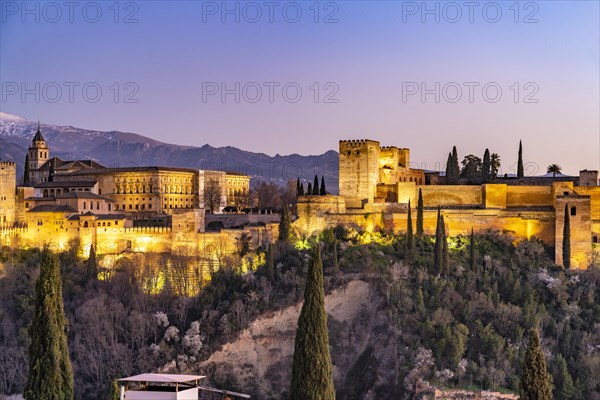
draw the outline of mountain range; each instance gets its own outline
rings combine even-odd
[[[337,191],[338,183],[338,153],[332,150],[319,155],[302,156],[298,154],[270,156],[266,154],[246,151],[231,146],[223,147],[214,147],[207,144],[200,147],[178,145],[161,142],[136,133],[113,131],[104,132],[69,126],[51,125],[40,123],[41,130],[50,148],[51,156],[57,156],[65,160],[90,159],[109,167],[142,166],[163,166],[193,168],[237,172],[249,175],[257,180],[264,180],[283,185],[290,179],[294,180],[298,177],[310,183],[316,174],[325,176],[326,184],[329,191]],[[26,152],[37,129],[38,123],[15,115],[0,112],[0,160],[16,161],[18,174],[22,176]]]

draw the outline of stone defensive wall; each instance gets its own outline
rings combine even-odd
[[[128,253],[162,253],[183,254],[191,256],[214,257],[232,254],[239,250],[237,247],[243,235],[249,242],[250,248],[254,249],[274,240],[278,234],[278,223],[269,223],[264,226],[254,226],[241,229],[224,229],[218,232],[193,232],[163,227],[135,227],[129,228],[117,227],[95,227],[65,230],[54,227],[47,229],[42,229],[22,227],[18,228],[0,228],[0,246],[15,246],[25,248],[49,246],[52,250],[61,251],[66,250],[73,245],[77,245],[79,254],[83,257],[87,257],[91,245],[95,245],[96,255],[102,255]]]

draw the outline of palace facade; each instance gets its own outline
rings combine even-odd
[[[67,161],[51,156],[51,151],[38,125],[27,153],[24,185],[17,187],[15,162],[0,162],[0,244],[17,244],[24,246],[40,247],[46,245],[63,250],[76,243],[81,254],[85,255],[93,245],[97,254],[119,254],[124,251],[165,253],[182,252],[189,255],[225,254],[235,252],[242,235],[250,241],[250,245],[256,247],[273,238],[274,224],[243,229],[205,232],[204,188],[207,184],[218,185],[218,204],[214,211],[218,214],[235,200],[231,197],[248,194],[250,177],[236,173],[156,166],[109,168],[91,160],[77,160]]]

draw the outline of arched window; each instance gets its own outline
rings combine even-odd
[[[83,226],[84,228],[88,228],[88,221],[85,221]]]

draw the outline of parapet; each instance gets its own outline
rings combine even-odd
[[[374,145],[378,146],[381,144],[377,141],[368,139],[362,139],[360,140],[340,140],[339,143],[340,147],[344,146],[347,147],[362,147],[366,145]]]

